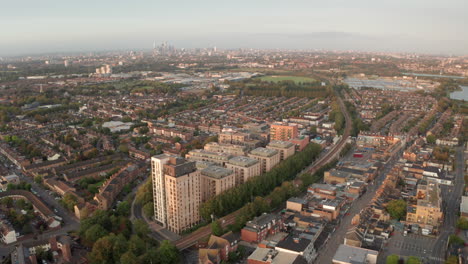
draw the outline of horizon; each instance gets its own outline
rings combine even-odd
[[[468,55],[468,35],[461,33],[462,25],[468,25],[467,2],[459,0],[450,0],[442,3],[434,0],[428,1],[415,0],[410,2],[401,0],[377,3],[369,0],[359,0],[352,3],[340,0],[325,2],[297,0],[294,4],[277,1],[257,1],[252,3],[242,0],[235,3],[220,4],[212,0],[197,2],[168,3],[159,1],[138,0],[131,4],[121,1],[104,0],[97,3],[87,0],[77,3],[66,3],[56,0],[48,0],[38,3],[31,0],[26,0],[21,3],[11,2],[3,4],[3,13],[0,20],[5,27],[0,44],[0,56],[6,57],[19,56],[26,54],[38,54],[64,52],[91,52],[97,50],[132,50],[151,49],[153,41],[159,43],[166,40],[178,48],[217,47],[223,49],[251,48],[256,49],[306,49],[406,53],[457,55]]]

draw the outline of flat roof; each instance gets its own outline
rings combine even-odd
[[[460,206],[460,211],[464,213],[468,213],[468,196],[462,196],[462,198]]]
[[[228,163],[234,165],[245,167],[249,167],[259,163],[259,161],[255,159],[249,157],[243,156],[237,156],[228,160]]]
[[[209,166],[202,170],[201,169],[201,174],[212,178],[219,179],[226,177],[233,174],[233,171],[229,169],[224,168],[219,166]]]
[[[373,255],[377,256],[378,252],[377,251],[361,248],[351,246],[343,244],[341,244],[338,248],[333,258],[333,262],[334,261],[345,263],[362,264],[368,263],[367,258],[368,255]]]
[[[277,150],[260,147],[251,151],[250,154],[257,156],[266,157],[271,157],[277,154],[278,152]]]
[[[267,147],[270,146],[276,148],[289,148],[294,146],[294,144],[288,141],[272,140],[267,146]]]
[[[293,264],[296,259],[297,259],[298,255],[293,253],[284,252],[280,252],[273,249],[267,248],[263,248],[257,247],[253,253],[248,257],[249,260],[253,260],[261,262],[265,262],[269,259],[271,260],[270,264]]]

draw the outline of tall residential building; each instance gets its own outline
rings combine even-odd
[[[261,174],[261,166],[259,161],[255,159],[244,156],[236,156],[238,157],[231,158],[226,165],[227,168],[233,170],[235,174],[235,186],[242,184],[248,180],[249,178],[257,176]]]
[[[167,219],[167,229],[176,233],[179,233],[196,225],[200,222],[199,208],[201,201],[200,171],[197,170],[194,162],[187,161],[182,158],[171,158],[163,165],[163,169],[165,180],[166,201]]]
[[[270,130],[270,139],[273,140],[279,140],[286,141],[297,137],[298,135],[298,126],[295,124],[281,123],[277,122],[272,124]]]
[[[201,196],[202,203],[213,197],[235,186],[235,175],[233,171],[219,166],[209,166],[201,171],[201,192],[202,198]]]
[[[279,151],[280,155],[280,161],[282,161],[295,154],[295,145],[292,143],[287,141],[283,141],[273,140],[275,141],[271,141],[265,148],[272,149]]]
[[[160,224],[166,228],[166,219],[167,221],[166,212],[166,197],[165,178],[163,168],[164,164],[168,162],[170,158],[174,158],[175,156],[164,154],[159,155],[151,157],[152,178],[153,190],[154,214],[154,219]]]
[[[438,183],[434,180],[422,180],[418,185],[416,195],[416,204],[412,204],[408,206],[407,211],[406,222],[413,224],[417,224],[424,229],[429,229],[429,231],[432,231],[432,227],[438,227],[443,219],[442,202],[441,191]]]
[[[280,162],[280,155],[279,151],[272,149],[264,148],[260,147],[255,149],[250,152],[249,157],[253,158],[259,161],[261,166],[261,172],[264,173],[269,171]]]

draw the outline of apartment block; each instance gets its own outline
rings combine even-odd
[[[202,203],[213,197],[235,186],[235,180],[236,178],[234,173],[232,170],[217,166],[209,166],[201,171],[201,197]]]
[[[294,124],[282,123],[274,123],[271,125],[270,132],[270,139],[273,140],[280,140],[285,141],[296,138],[298,135],[298,126]]]
[[[235,184],[238,185],[242,184],[252,177],[257,176],[261,174],[261,165],[259,161],[255,159],[244,156],[238,156],[230,159],[226,165],[227,168],[233,170],[235,175]]]
[[[163,165],[163,170],[165,178],[166,196],[167,224],[167,229],[176,233],[180,233],[185,230],[190,228],[199,223],[200,219],[199,208],[201,201],[200,172],[196,169],[195,162],[191,162],[181,158],[170,158],[167,163]]]
[[[272,141],[265,147],[267,148],[277,150],[280,154],[280,161],[282,161],[295,154],[295,145],[292,143],[287,141],[283,141],[276,140]]]
[[[416,197],[416,204],[410,204],[407,209],[407,213],[406,222],[412,224],[417,224],[423,228],[423,234],[425,228],[432,232],[432,228],[439,226],[443,218],[442,203],[441,191],[438,183],[434,180],[424,180],[419,183],[417,188]]]
[[[279,151],[272,149],[264,148],[260,147],[255,149],[250,152],[249,157],[253,158],[259,161],[261,165],[261,172],[264,173],[269,171],[280,162],[280,155]]]
[[[176,156],[164,154],[159,155],[151,157],[151,165],[152,177],[153,191],[154,213],[154,219],[160,224],[165,227],[167,223],[166,210],[166,195],[165,178],[163,170],[163,166],[172,158],[175,158]]]

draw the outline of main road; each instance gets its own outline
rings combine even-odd
[[[441,231],[434,244],[427,263],[440,263],[440,258],[445,259],[445,254],[447,247],[448,238],[451,234],[455,234],[456,229],[455,228],[458,217],[459,208],[463,191],[465,185],[464,180],[464,167],[465,163],[463,147],[457,147],[456,156],[455,158],[456,162],[455,177],[453,186],[441,186],[444,212],[444,220],[440,229]]]

